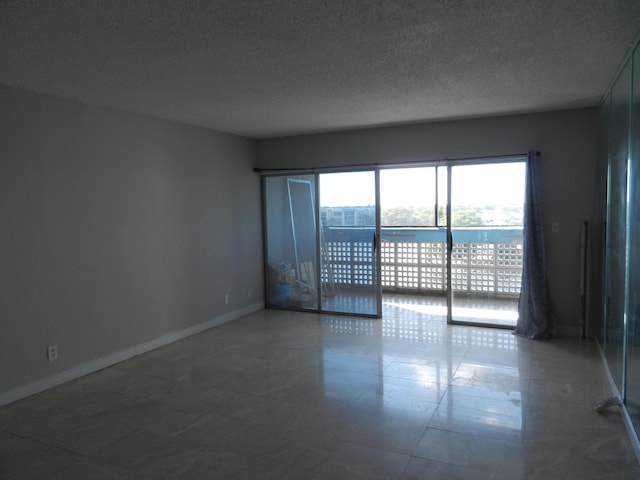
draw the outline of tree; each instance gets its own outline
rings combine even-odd
[[[383,226],[394,226],[398,227],[407,226],[434,226],[434,219],[433,208],[425,207],[408,206],[405,207],[381,208],[381,222]]]
[[[467,207],[456,208],[452,213],[452,226],[478,226],[482,225],[482,218],[477,208],[475,207],[465,206]]]

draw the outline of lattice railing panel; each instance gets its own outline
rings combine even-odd
[[[452,284],[454,292],[469,293],[490,294],[513,297],[519,295],[522,266],[522,245],[518,243],[465,243],[457,242],[453,244],[452,259]],[[381,252],[381,283],[384,290],[432,292],[444,292],[446,288],[446,244],[442,242],[388,242],[384,241],[380,244]],[[372,285],[375,273],[373,267],[374,252],[371,241],[340,242],[327,242],[326,255],[336,284],[359,286]],[[326,265],[323,269],[323,282],[328,274]]]
[[[482,267],[487,266],[495,267],[496,251],[496,244],[480,243],[468,243],[469,261],[469,265]]]
[[[495,289],[495,269],[490,269],[470,268],[469,289],[469,291],[475,293],[492,293]]]

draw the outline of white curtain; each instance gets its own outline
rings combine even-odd
[[[537,174],[537,166],[540,160],[538,152],[529,152],[526,163],[526,179],[524,212],[523,267],[520,298],[518,308],[519,316],[514,334],[533,339],[547,338],[555,335],[555,323],[552,318],[549,300],[545,262],[543,227],[539,202]]]

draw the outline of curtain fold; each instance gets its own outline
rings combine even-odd
[[[518,307],[518,319],[514,334],[531,339],[547,338],[555,335],[555,325],[552,317],[549,300],[546,271],[543,226],[539,202],[539,194],[537,180],[537,165],[539,161],[537,152],[529,152],[526,163],[526,177],[524,213],[523,250],[523,266],[520,297]]]

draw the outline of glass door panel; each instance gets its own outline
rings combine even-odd
[[[381,228],[398,228],[433,227],[437,225],[436,211],[437,211],[436,167],[419,167],[415,168],[397,168],[380,170],[381,198]]]
[[[384,305],[396,305],[417,300],[424,305],[429,305],[429,312],[446,312],[446,210],[446,167],[435,166],[389,168],[380,170],[381,250],[381,277],[383,294],[400,294],[384,299]]]
[[[452,165],[449,171],[450,224],[449,231],[449,287],[450,323],[478,324],[511,328],[515,326],[518,318],[517,308],[520,289],[522,262],[522,240],[525,169],[525,162]]]
[[[637,48],[634,57],[632,106],[631,117],[631,149],[629,173],[628,217],[628,264],[630,268],[628,276],[627,339],[626,394],[625,402],[636,432],[640,435],[640,267],[640,247],[637,242],[640,237],[640,48]]]
[[[606,253],[606,280],[604,350],[611,374],[619,391],[624,399],[624,346],[625,300],[626,229],[628,140],[629,124],[629,95],[631,83],[631,73],[630,64],[627,64],[611,92],[611,125],[609,141],[609,172]]]
[[[317,265],[317,240],[315,214],[315,175],[305,175],[303,176],[288,176],[266,177],[264,181],[266,272],[267,305],[271,306],[302,309],[318,310]]]
[[[598,148],[597,171],[597,178],[606,179],[608,174],[609,158],[609,142],[610,110],[611,98],[609,94],[599,110],[598,127]],[[605,246],[604,233],[606,233],[606,225],[605,218],[606,212],[607,182],[599,182],[599,186],[597,191],[598,203],[598,208],[595,218],[601,223],[602,229],[601,240],[603,253]],[[604,335],[605,329],[604,316],[604,309],[597,313],[600,313],[591,316],[590,321],[594,322],[591,328],[601,346],[606,344]],[[594,275],[594,280],[602,282],[596,286],[599,287],[598,294],[601,300],[605,298],[606,286],[605,278],[606,266],[604,255],[601,261],[601,271],[600,275]],[[603,303],[600,308],[605,308]]]
[[[379,254],[377,247],[379,237],[378,220],[378,171],[373,171],[329,173],[319,175],[320,241],[321,281],[322,285],[321,306],[322,311],[356,314],[380,317],[381,309],[381,296],[379,283],[378,258]]]

